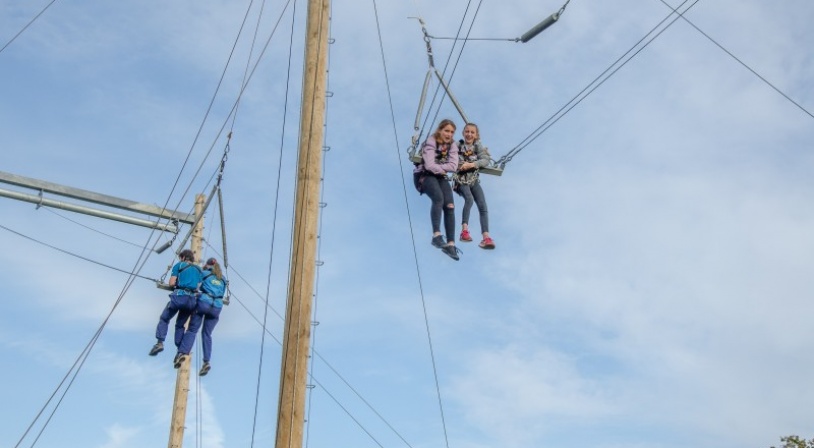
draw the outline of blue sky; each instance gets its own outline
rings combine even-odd
[[[372,2],[333,2],[331,45],[325,160],[316,305],[314,387],[309,397],[308,446],[593,447],[603,448],[768,447],[788,433],[811,437],[814,361],[810,361],[814,209],[812,173],[814,8],[812,2],[699,1],[686,16],[743,64],[680,19],[518,154],[500,177],[484,176],[495,252],[461,242],[462,260],[455,263],[430,245],[429,200],[415,193],[406,154],[427,63],[420,27],[410,16],[422,16],[434,37],[455,36],[468,1],[376,2],[393,108],[392,119]],[[55,3],[0,54],[0,132],[3,136],[3,171],[142,202],[190,210],[195,192],[207,192],[225,143],[220,131],[240,90],[257,15],[255,5],[206,121],[205,116],[249,3],[225,1]],[[162,446],[168,438],[175,375],[171,349],[154,358],[147,356],[166,294],[142,278],[126,289],[127,275],[96,263],[132,270],[151,231],[2,198],[0,224],[31,239],[0,228],[0,273],[6,304],[0,318],[0,446],[15,446],[74,363],[124,291],[121,301],[35,446],[119,448]],[[290,83],[286,88],[292,17],[289,4],[240,102],[223,183],[233,301],[216,330],[211,372],[191,389],[184,446],[271,446],[274,442],[282,322],[287,288],[305,2],[297,2]],[[450,86],[494,155],[502,156],[532,134],[671,12],[660,0],[608,2],[573,0],[558,23],[530,42],[475,40],[467,42]],[[482,1],[470,37],[514,39],[563,5],[557,1]],[[11,0],[0,5],[0,44],[5,44],[48,3]],[[283,2],[265,6],[252,62],[281,16]],[[158,279],[173,261],[169,252],[150,255],[139,275]],[[207,257],[223,248],[215,209],[206,214]],[[437,66],[443,70],[452,41],[433,40]],[[429,120],[460,119],[447,100]],[[31,446],[52,408],[48,407],[20,446]],[[261,326],[267,290],[270,308],[264,345]],[[36,243],[33,239],[98,262],[92,263]]]

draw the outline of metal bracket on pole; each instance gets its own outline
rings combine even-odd
[[[36,204],[37,208],[47,206],[114,220],[175,233],[178,233],[178,222],[189,224],[194,222],[193,215],[177,211],[84,190],[26,177],[0,171],[0,182],[25,188],[33,189],[39,191],[37,196],[20,192],[7,190],[0,190],[0,196],[3,196]],[[170,220],[172,224],[166,224],[114,213],[107,211],[44,198],[45,193],[61,196],[150,216]]]

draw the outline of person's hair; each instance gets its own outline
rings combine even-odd
[[[179,259],[182,261],[194,262],[194,255],[193,251],[189,249],[185,249],[179,253]]]
[[[215,258],[209,258],[206,263],[205,268],[209,270],[220,280],[223,278],[222,271],[220,266]]]
[[[437,142],[441,135],[441,132],[446,126],[451,125],[455,131],[457,128],[454,122],[450,119],[443,119],[438,125],[437,129],[436,130],[433,135]]]
[[[480,138],[479,129],[478,125],[470,122],[465,124],[464,129],[466,129],[466,127],[474,127],[476,132],[476,135],[475,140],[477,140]]]

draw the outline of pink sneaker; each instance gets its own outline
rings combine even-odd
[[[493,240],[489,237],[486,237],[480,242],[479,247],[485,249],[493,249],[495,248],[495,244]]]
[[[469,242],[473,241],[470,234],[468,230],[464,230],[463,229],[460,235],[459,240],[465,242]]]

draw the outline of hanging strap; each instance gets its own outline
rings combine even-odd
[[[447,84],[435,66],[431,43],[431,37],[426,28],[425,23],[421,17],[410,17],[419,20],[424,38],[428,60],[428,70],[426,74],[421,94],[414,124],[414,134],[411,140],[411,145],[408,150],[409,156],[412,162],[417,163],[421,163],[421,155],[418,147],[421,139],[420,123],[428,88],[433,74],[435,75],[456,109],[465,123],[469,122],[468,118]]]
[[[222,158],[216,182],[205,203],[199,216],[196,216],[195,222],[194,222],[189,231],[182,241],[177,252],[179,254],[192,234],[208,208],[216,192],[219,192],[225,166],[226,162],[228,159],[228,154],[230,150],[229,141],[231,139],[232,133],[230,132],[227,137],[228,139]]]

